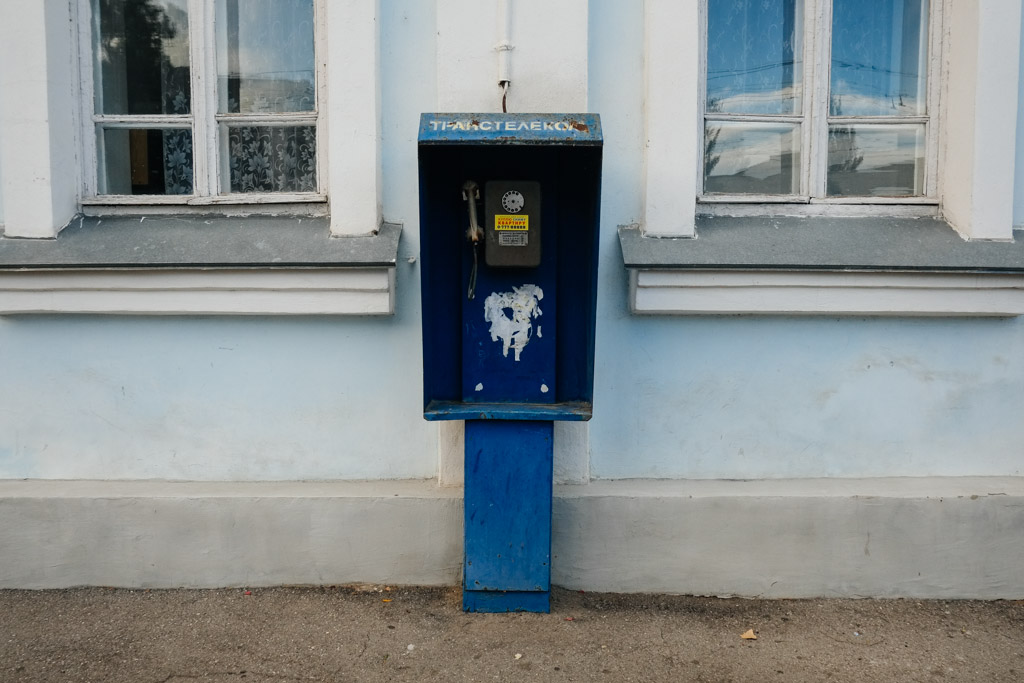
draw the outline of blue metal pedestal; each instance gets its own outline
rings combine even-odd
[[[465,430],[465,544],[463,610],[473,612],[549,612],[552,488],[553,421],[467,420]]]

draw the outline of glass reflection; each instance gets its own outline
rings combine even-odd
[[[313,0],[216,0],[217,23],[218,95],[220,113],[272,113],[314,111],[315,104]]]
[[[314,126],[264,126],[241,125],[237,126],[221,126],[221,137],[227,147],[229,171],[225,180],[227,184],[224,190],[231,193],[250,192],[312,192],[317,190],[316,171],[316,132]]]
[[[926,111],[928,0],[833,0],[833,17],[830,116],[887,115],[923,115]]]
[[[799,194],[800,144],[800,127],[794,124],[751,123],[739,122],[707,122],[705,127],[704,186],[705,193],[754,194]]]
[[[99,39],[94,46],[95,113],[121,115],[190,114],[190,80],[187,0],[93,0],[94,34]]]
[[[193,192],[192,131],[185,129],[101,128],[98,132],[98,145],[100,193],[120,195],[187,195]]]
[[[803,0],[708,0],[707,90],[707,111],[714,113],[796,114],[801,112]]]
[[[827,191],[829,196],[909,196],[922,195],[924,190],[924,125],[849,126],[837,125],[829,128]]]

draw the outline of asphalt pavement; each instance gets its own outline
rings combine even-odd
[[[763,600],[635,594],[601,594],[555,589],[550,614],[463,614],[458,589],[364,586],[155,591],[95,588],[46,591],[0,591],[0,682],[213,683],[440,681],[736,681],[974,681],[1019,683],[1024,680],[1024,601],[812,600]]]

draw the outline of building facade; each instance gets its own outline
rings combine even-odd
[[[868,16],[847,0],[779,0],[775,2],[367,0],[10,0],[0,16],[0,587],[238,585],[372,583],[455,584],[461,564],[462,425],[423,420],[417,132],[422,112],[509,112],[598,112],[604,133],[594,419],[556,425],[552,581],[572,589],[776,596],[1024,597],[1024,245],[1024,23],[1019,0],[885,0]]]

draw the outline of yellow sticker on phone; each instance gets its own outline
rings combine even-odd
[[[500,231],[528,231],[528,215],[495,214],[495,230]]]

